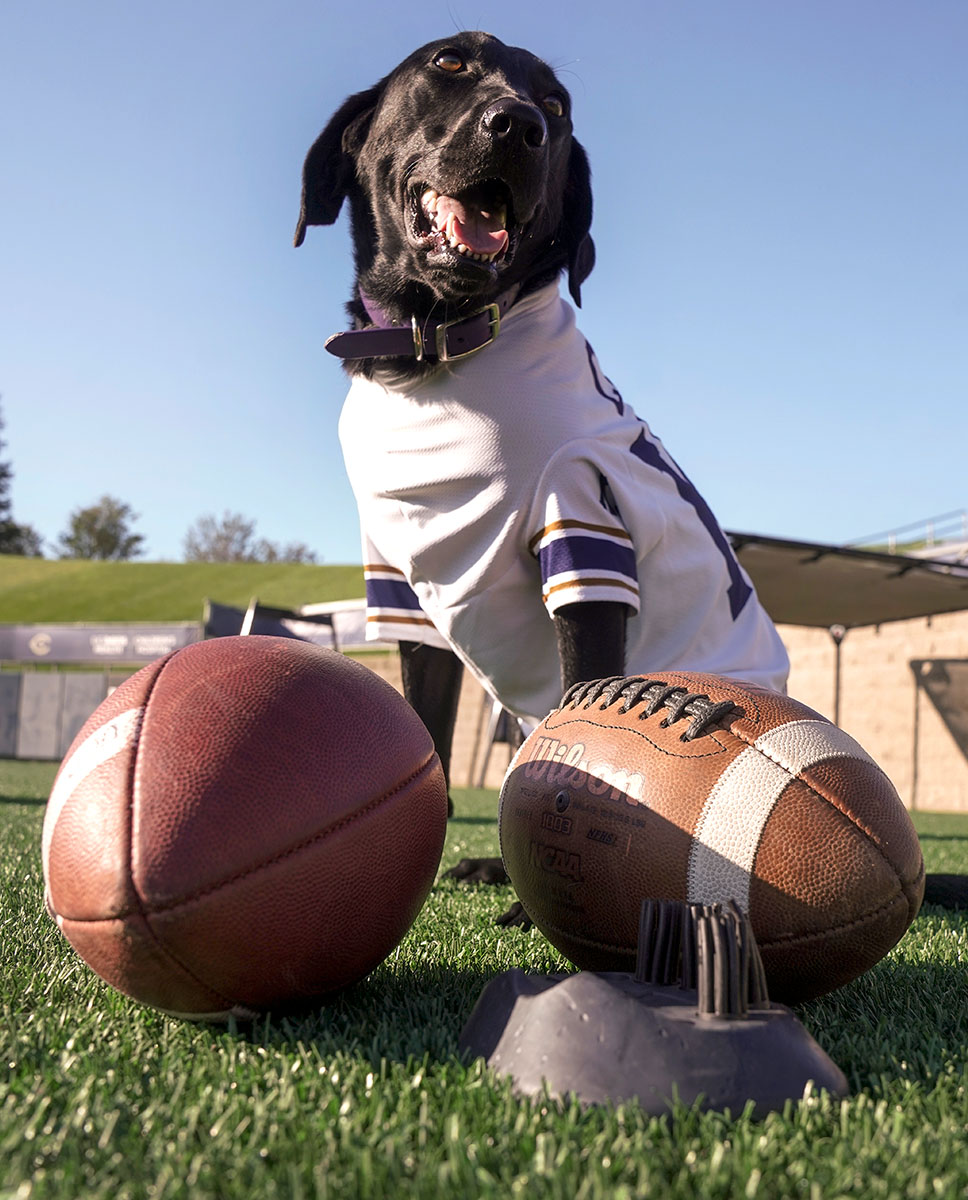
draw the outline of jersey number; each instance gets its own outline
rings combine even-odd
[[[741,570],[724,535],[706,502],[687,477],[663,459],[656,446],[647,439],[643,430],[630,449],[632,454],[648,465],[670,476],[674,482],[681,498],[691,505],[725,561],[731,582],[727,592],[732,619],[736,620],[752,593],[752,589],[742,576]]]
[[[662,458],[656,446],[647,439],[643,430],[630,449],[632,454],[648,465],[670,476],[674,482],[681,498],[691,505],[724,559],[731,582],[727,592],[732,619],[737,620],[753,590],[743,577],[738,563],[710,508],[691,482],[679,469]],[[589,364],[596,390],[615,406],[620,416],[623,412],[624,404],[620,393],[602,372],[591,346],[586,342]]]

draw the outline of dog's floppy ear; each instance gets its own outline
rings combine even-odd
[[[304,162],[301,207],[294,239],[295,247],[302,245],[308,225],[331,225],[337,219],[354,170],[355,155],[365,138],[369,121],[383,90],[385,80],[371,88],[349,97],[334,115],[311,147]]]
[[[595,247],[589,232],[592,218],[592,198],[590,169],[586,153],[580,144],[572,139],[567,181],[564,196],[562,228],[562,237],[568,252],[568,269],[569,291],[577,306],[581,306],[581,285],[591,272],[595,263]]]

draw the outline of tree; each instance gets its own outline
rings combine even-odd
[[[183,541],[185,561],[208,562],[254,562],[317,563],[316,554],[302,543],[279,544],[265,539],[254,540],[256,522],[238,513],[225,511],[220,519],[213,514],[202,515],[188,530]]]
[[[318,560],[316,554],[303,543],[296,542],[283,544],[277,543],[261,538],[256,547],[255,556],[256,561],[271,563],[277,562],[286,563],[316,564]]]
[[[186,533],[183,544],[185,560],[201,562],[254,562],[252,543],[256,522],[245,518],[242,514],[225,511],[219,520],[213,513],[199,517]]]
[[[19,555],[30,557],[43,557],[42,538],[33,527],[15,522],[12,516],[12,502],[10,498],[10,489],[13,476],[13,470],[9,463],[0,461],[0,554]],[[3,428],[2,410],[0,412],[0,433]],[[0,453],[6,445],[0,437]]]
[[[60,558],[106,560],[128,560],[142,554],[143,535],[132,530],[132,523],[139,518],[127,504],[109,495],[103,495],[96,503],[86,508],[75,509],[69,516],[67,529],[60,534],[57,546]]]
[[[17,555],[25,557],[40,558],[44,556],[42,536],[31,526],[21,524],[11,521],[0,521],[0,554]]]

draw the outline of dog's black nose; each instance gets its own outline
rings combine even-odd
[[[487,135],[497,140],[519,140],[523,145],[533,148],[540,148],[545,144],[548,134],[546,121],[539,109],[523,101],[510,97],[498,101],[487,108],[482,117],[482,125]]]

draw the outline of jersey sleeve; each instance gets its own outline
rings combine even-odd
[[[605,601],[622,603],[638,613],[640,603],[636,548],[623,520],[606,475],[587,459],[559,456],[544,473],[535,510],[535,529],[528,545],[540,568],[544,604],[552,616],[561,607],[578,602]]]
[[[446,649],[449,645],[422,608],[418,598],[402,570],[388,563],[364,532],[363,536],[365,589],[367,606],[366,615],[366,640],[386,642],[408,641],[431,645]]]

